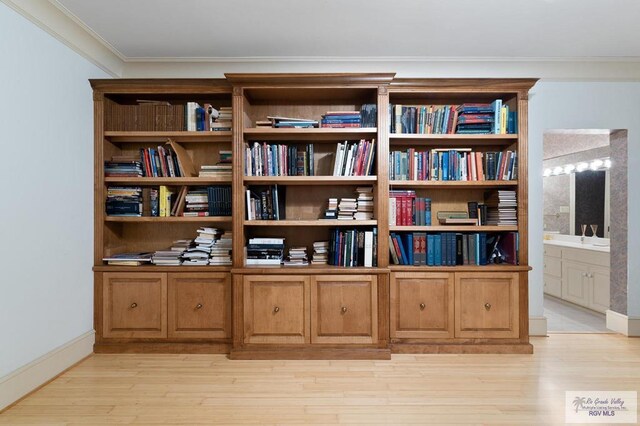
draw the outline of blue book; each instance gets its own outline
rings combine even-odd
[[[501,115],[502,101],[501,99],[497,99],[490,105],[493,109],[495,120],[494,118],[493,127],[493,133],[496,134],[500,134],[501,124]]]
[[[434,237],[432,234],[428,234],[430,235],[427,235],[427,265],[429,266],[433,266],[435,253],[434,252]]]
[[[515,111],[509,111],[507,121],[507,133],[510,134],[516,134],[517,132],[517,112]]]
[[[441,180],[446,181],[448,180],[449,172],[449,152],[443,152],[442,155],[442,173]]]
[[[431,199],[429,198],[425,198],[424,200],[425,208],[424,225],[429,226],[431,226],[432,222],[431,203]]]
[[[411,233],[407,233],[404,239],[406,240],[405,251],[407,255],[408,265],[413,265],[414,263],[413,239],[413,234]]]
[[[400,248],[401,264],[404,265],[408,265],[408,260],[407,256],[405,252],[404,245],[403,246],[402,240],[399,235],[395,234],[393,234],[393,236],[395,240],[398,244],[399,250]]]
[[[475,247],[475,252],[474,254],[476,265],[480,265],[480,240],[479,235],[477,232],[475,235],[474,233]]]
[[[442,238],[441,234],[435,234],[434,236],[433,234],[434,260],[434,266],[442,266],[442,250],[441,246],[442,242]]]
[[[487,265],[487,240],[486,242],[487,237],[486,233],[480,233],[479,236],[479,264],[482,265]]]
[[[449,233],[450,240],[449,249],[450,250],[449,255],[450,266],[456,266],[457,262],[457,246],[456,233],[451,232],[453,233]]]
[[[449,257],[449,239],[447,233],[442,232],[444,233],[441,233],[441,254],[442,260],[441,265],[444,266],[448,266],[449,264],[448,255]]]

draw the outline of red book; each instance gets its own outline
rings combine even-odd
[[[394,248],[400,264],[403,264],[401,252],[397,239],[398,238],[392,238],[393,244],[394,244]]]
[[[396,197],[396,225],[402,225],[402,201],[403,197]]]

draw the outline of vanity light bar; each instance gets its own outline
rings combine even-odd
[[[591,162],[581,162],[575,165],[573,164],[569,164],[562,166],[557,166],[553,168],[546,168],[543,173],[543,176],[546,177],[553,175],[570,174],[576,172],[581,172],[589,169],[594,171],[604,169],[610,169],[612,165],[610,158],[605,158],[592,160]]]

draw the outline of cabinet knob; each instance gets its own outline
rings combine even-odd
[[[277,306],[275,306],[273,310],[274,313],[278,313],[280,310],[281,309]]]
[[[196,309],[198,310],[202,308],[204,306],[200,303],[198,303],[195,308]]]
[[[484,306],[487,311],[489,311],[491,308],[491,304],[489,303],[485,303]]]
[[[135,302],[133,302],[130,306],[131,309],[135,308],[139,305]]]
[[[347,312],[347,307],[343,306],[342,308],[341,306],[341,311],[343,314]]]
[[[424,310],[426,306],[424,303],[420,303],[419,308],[420,306],[420,310]]]
[[[593,274],[592,273],[588,273],[588,275],[586,275],[590,278],[593,278]]]

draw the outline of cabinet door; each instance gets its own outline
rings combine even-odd
[[[565,300],[585,307],[589,307],[588,298],[588,265],[578,262],[567,260],[563,260],[562,297]]]
[[[230,273],[168,273],[168,336],[174,338],[225,338],[230,336],[231,308]]]
[[[310,325],[309,314],[309,278],[305,276],[270,276],[244,276],[243,281],[244,316],[244,343],[277,343],[284,344],[309,343],[309,329]]]
[[[596,266],[589,266],[589,277],[590,281],[589,289],[590,295],[589,293],[590,308],[602,313],[606,313],[610,306],[610,269],[608,268]]]
[[[377,277],[372,275],[347,275],[339,276],[327,275],[313,277],[311,288],[311,337],[312,343],[359,343],[364,344],[377,342],[378,327],[377,318]]]
[[[562,297],[562,280],[559,278],[545,274],[544,277],[544,293],[560,298]]]
[[[103,336],[107,338],[167,338],[167,317],[166,313],[167,297],[167,279],[165,273],[146,273],[103,273]]]
[[[519,304],[518,289],[519,281],[517,273],[480,272],[476,273],[455,273],[455,336],[461,338],[519,338]]]
[[[400,338],[454,338],[454,286],[452,273],[427,273],[407,272],[405,273],[391,273],[390,301],[390,331],[391,337]]]

